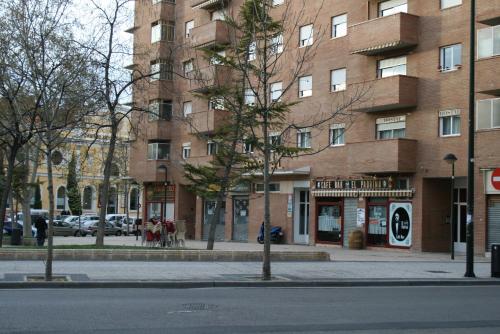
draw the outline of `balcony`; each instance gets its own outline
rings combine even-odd
[[[412,173],[416,172],[416,163],[417,141],[409,139],[389,139],[385,140],[380,140],[365,142],[352,143],[347,145],[348,167],[353,173],[363,174],[398,173]]]
[[[192,47],[204,47],[210,45],[222,45],[229,44],[230,41],[229,28],[225,21],[215,20],[201,26],[193,28],[191,32]]]
[[[418,45],[418,37],[419,17],[405,13],[399,13],[392,15],[378,18],[353,25],[349,27],[349,49],[351,54],[360,54],[370,56],[380,55],[395,50],[409,48]]]
[[[500,74],[500,58],[498,57],[479,59],[476,63],[476,70],[478,74],[476,77],[476,92],[486,94],[500,96],[500,80],[499,82]]]
[[[193,113],[188,117],[190,118],[188,127],[191,134],[211,133],[215,131],[219,127],[225,123],[227,119],[228,112],[223,110],[209,110],[201,112]]]
[[[163,120],[158,120],[154,121],[147,121],[148,123],[146,129],[147,133],[146,138],[152,138],[156,139],[169,140],[172,136],[172,132],[173,126],[171,121]]]
[[[418,78],[404,75],[398,75],[379,79],[361,84],[355,84],[349,85],[351,90],[357,90],[362,95],[359,103],[354,104],[352,109],[357,111],[372,112],[399,109],[413,107],[417,106]]]
[[[225,7],[226,7],[229,2],[229,0],[191,0],[191,7],[194,9],[199,9],[212,10],[219,9]]]
[[[477,7],[476,20],[481,23],[486,24],[491,26],[500,25],[500,0],[477,0]]]
[[[220,86],[226,86],[231,84],[231,68],[221,65],[212,65],[192,72],[190,83],[191,88],[190,91],[198,93],[202,93],[206,92],[210,88]]]

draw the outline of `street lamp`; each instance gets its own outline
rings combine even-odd
[[[168,169],[166,165],[162,164],[163,165],[158,166],[157,170],[164,173],[164,201],[162,205],[163,215],[163,219],[165,222],[166,218],[166,208],[167,194],[168,178],[167,180],[168,174]]]
[[[451,259],[454,260],[454,237],[455,233],[454,224],[454,190],[455,168],[455,163],[458,159],[457,158],[454,154],[450,153],[443,158],[444,162],[445,161],[449,164],[450,164],[452,168],[451,177],[451,203],[450,224],[451,238],[450,243],[451,255]]]

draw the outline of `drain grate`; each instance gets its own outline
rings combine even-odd
[[[212,304],[198,303],[189,303],[187,304],[182,304],[182,306],[185,310],[190,311],[207,311],[212,310],[217,308],[217,305]]]
[[[442,274],[447,274],[451,272],[436,270],[428,270],[427,272],[431,273]]]

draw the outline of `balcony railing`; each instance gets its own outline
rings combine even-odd
[[[223,125],[227,119],[228,112],[224,110],[217,110],[211,109],[211,110],[193,113],[189,115],[189,129],[190,133],[194,134],[205,133],[210,133],[215,131],[218,127]]]
[[[476,76],[476,91],[480,93],[500,96],[500,61],[498,57],[492,58],[479,59],[476,63],[476,71],[481,74]]]
[[[378,18],[353,25],[349,27],[349,34],[350,52],[353,54],[361,54],[370,56],[383,54],[390,51],[412,47],[418,45],[418,37],[419,17],[417,16],[405,13],[399,13],[392,15]]]
[[[361,84],[355,84],[349,85],[351,91],[357,91],[360,96],[360,101],[354,104],[352,110],[371,112],[398,109],[413,107],[417,106],[418,78],[404,75],[398,75],[379,79]]]
[[[225,86],[231,84],[231,68],[221,65],[212,65],[192,72],[188,74],[190,79],[191,91],[199,93],[203,93],[210,88],[217,86]]]
[[[207,46],[213,44],[222,45],[229,44],[230,41],[229,30],[228,26],[225,21],[215,20],[201,26],[193,28],[191,31],[191,39],[193,47],[202,47]]]
[[[500,25],[500,0],[478,0],[476,5],[477,9],[476,16],[478,22],[492,26]]]

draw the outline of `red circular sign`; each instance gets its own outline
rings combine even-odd
[[[500,168],[498,168],[494,170],[491,177],[491,183],[493,187],[497,190],[500,190]]]

